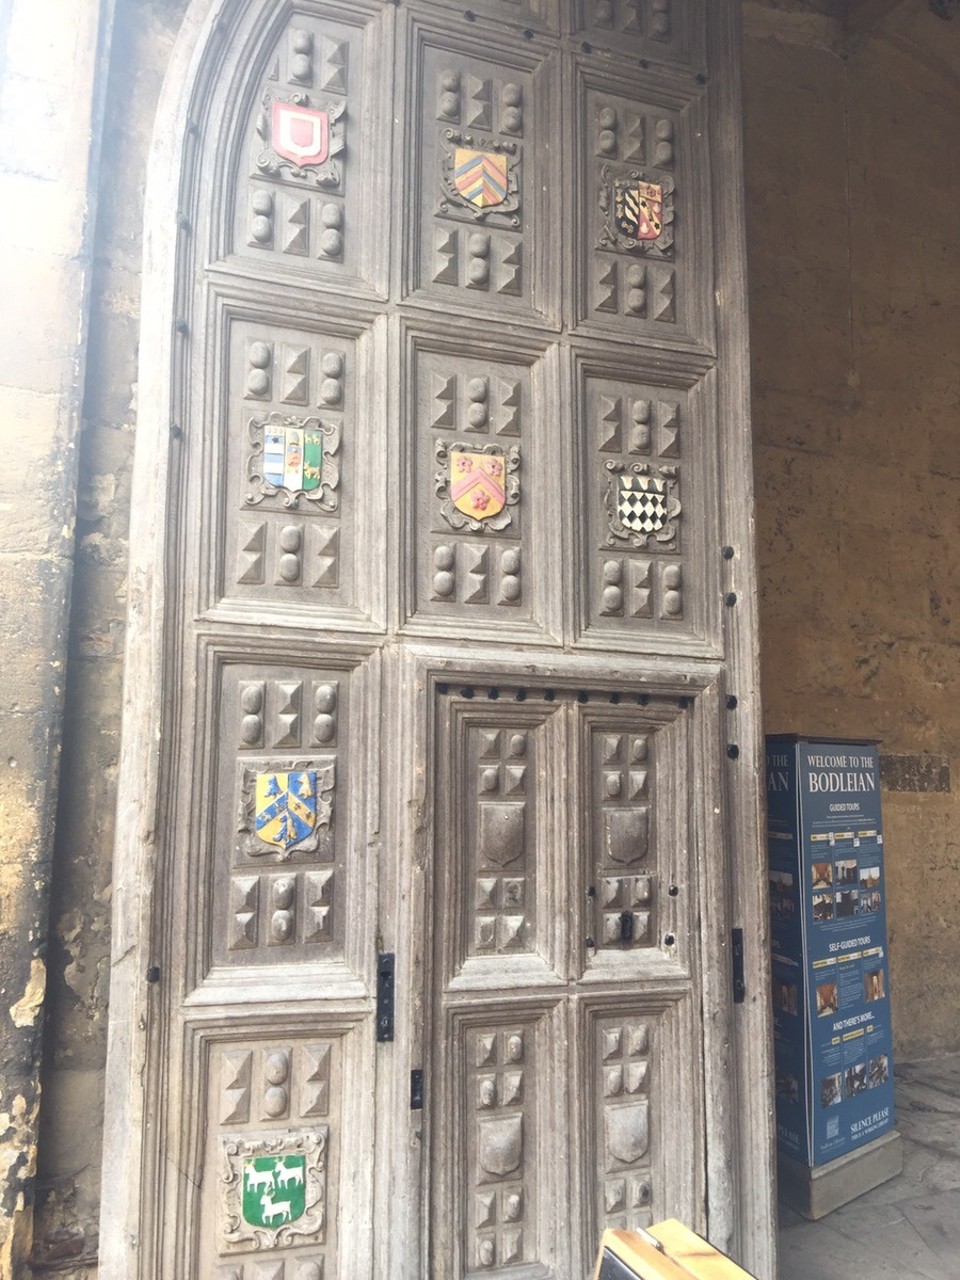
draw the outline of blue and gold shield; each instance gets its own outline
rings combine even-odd
[[[257,774],[255,788],[255,831],[260,840],[284,850],[288,850],[305,840],[314,832],[317,820],[317,774],[313,769],[287,772]]]

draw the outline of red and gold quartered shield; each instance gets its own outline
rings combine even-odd
[[[450,453],[450,494],[454,506],[465,515],[475,520],[483,520],[494,516],[503,510],[506,500],[504,481],[505,459],[499,455],[455,451]]]
[[[327,112],[315,110],[289,103],[274,101],[272,110],[271,145],[276,153],[299,167],[322,165],[327,160],[329,153],[329,116]]]
[[[480,208],[490,207],[502,204],[506,198],[508,190],[508,174],[507,159],[505,155],[472,149],[458,147],[455,151],[453,181],[458,192],[469,202]]]

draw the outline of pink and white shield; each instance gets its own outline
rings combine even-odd
[[[329,156],[329,113],[292,104],[274,101],[272,113],[271,146],[276,153],[299,167],[321,165]]]

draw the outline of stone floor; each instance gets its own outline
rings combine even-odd
[[[780,1217],[780,1280],[960,1280],[960,1054],[935,1060],[896,1065],[897,1127],[903,1138],[904,1169],[901,1175],[816,1222],[809,1222],[781,1204]]]

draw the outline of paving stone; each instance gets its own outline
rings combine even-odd
[[[780,1204],[780,1280],[893,1280],[958,1280],[960,1276],[960,1054],[928,1061],[896,1064],[897,1125],[903,1140],[904,1169],[901,1174],[816,1222],[810,1222]]]

